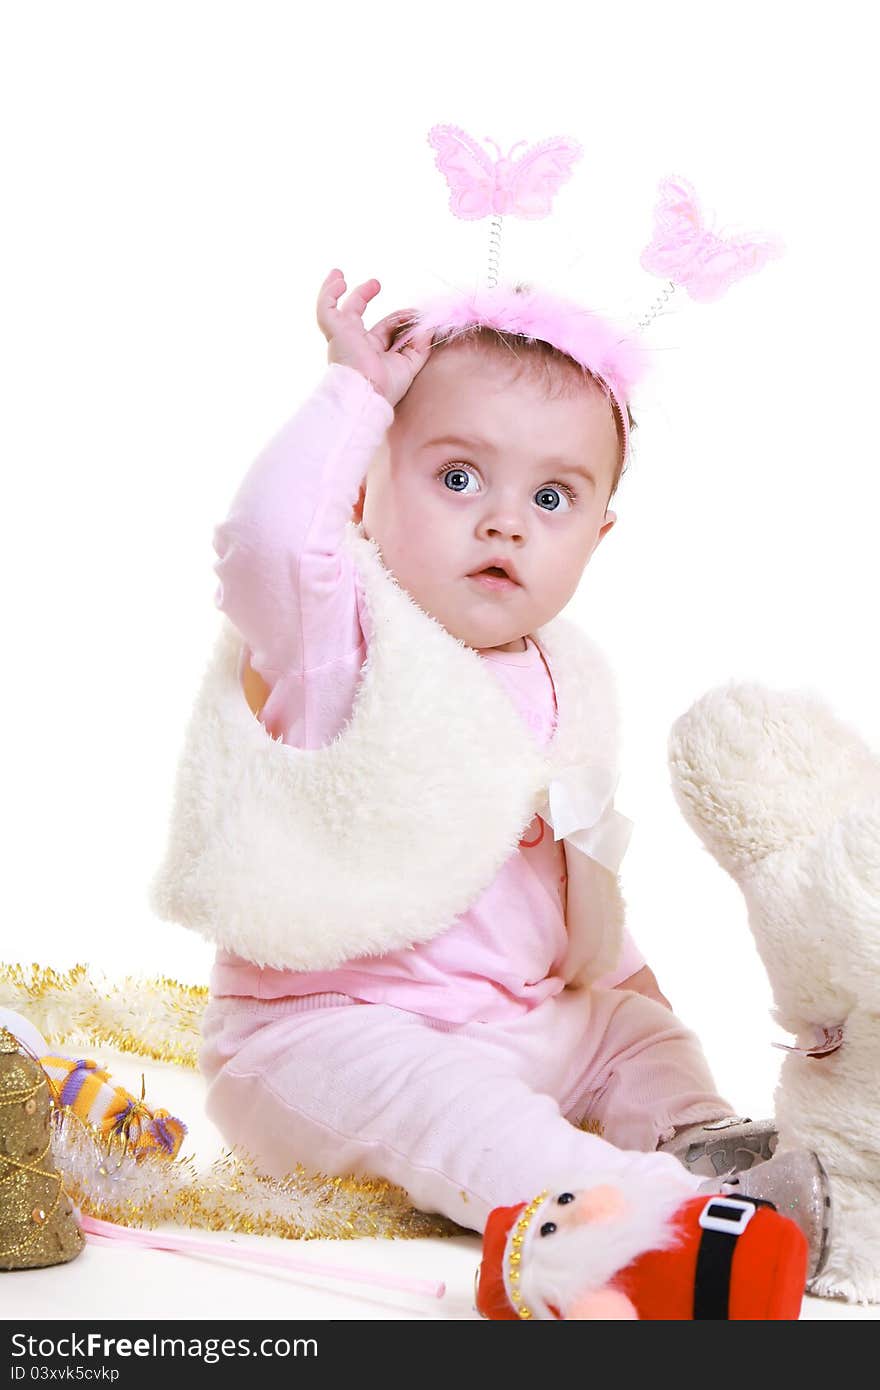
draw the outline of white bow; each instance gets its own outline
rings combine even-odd
[[[570,765],[552,778],[536,811],[552,827],[555,840],[564,839],[612,873],[616,873],[630,841],[633,823],[614,809],[613,801],[618,779],[613,777],[609,768],[598,764],[583,763]]]

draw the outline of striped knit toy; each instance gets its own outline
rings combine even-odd
[[[125,1140],[129,1149],[139,1159],[150,1153],[174,1159],[177,1155],[187,1127],[163,1108],[152,1110],[144,1104],[143,1095],[139,1101],[123,1088],[112,1084],[108,1072],[99,1068],[95,1060],[75,1059],[59,1055],[48,1055],[38,1059],[50,1080],[54,1104],[58,1107],[69,1107],[79,1118],[98,1128],[106,1139],[120,1137]]]

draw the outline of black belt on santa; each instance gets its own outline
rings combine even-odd
[[[738,1241],[758,1207],[776,1209],[773,1203],[760,1198],[713,1196],[707,1203],[699,1219],[702,1234],[696,1263],[693,1314],[693,1320],[728,1320],[732,1262]]]

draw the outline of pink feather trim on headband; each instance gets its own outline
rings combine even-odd
[[[646,364],[642,345],[613,324],[579,305],[536,288],[500,285],[453,293],[432,300],[420,308],[417,321],[402,337],[402,341],[427,330],[453,338],[467,328],[476,324],[550,343],[585,367],[608,386],[620,407],[624,407],[633,387],[643,376]]]
[[[646,366],[642,344],[605,319],[576,304],[545,291],[526,286],[498,285],[444,295],[423,305],[414,324],[399,337],[398,343],[405,343],[417,332],[429,331],[449,341],[475,324],[549,343],[585,367],[606,386],[617,408],[623,431],[623,452],[625,461],[629,448],[629,421],[626,407],[632,388],[642,377]]]

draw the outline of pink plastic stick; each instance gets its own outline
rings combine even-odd
[[[80,1213],[80,1224],[88,1239],[95,1244],[125,1244],[185,1254],[194,1254],[235,1259],[243,1262],[333,1277],[398,1290],[421,1293],[438,1298],[445,1296],[445,1283],[384,1275],[376,1272],[361,1271],[338,1265],[298,1259],[292,1257],[235,1245],[231,1242],[216,1242],[125,1227]]]

